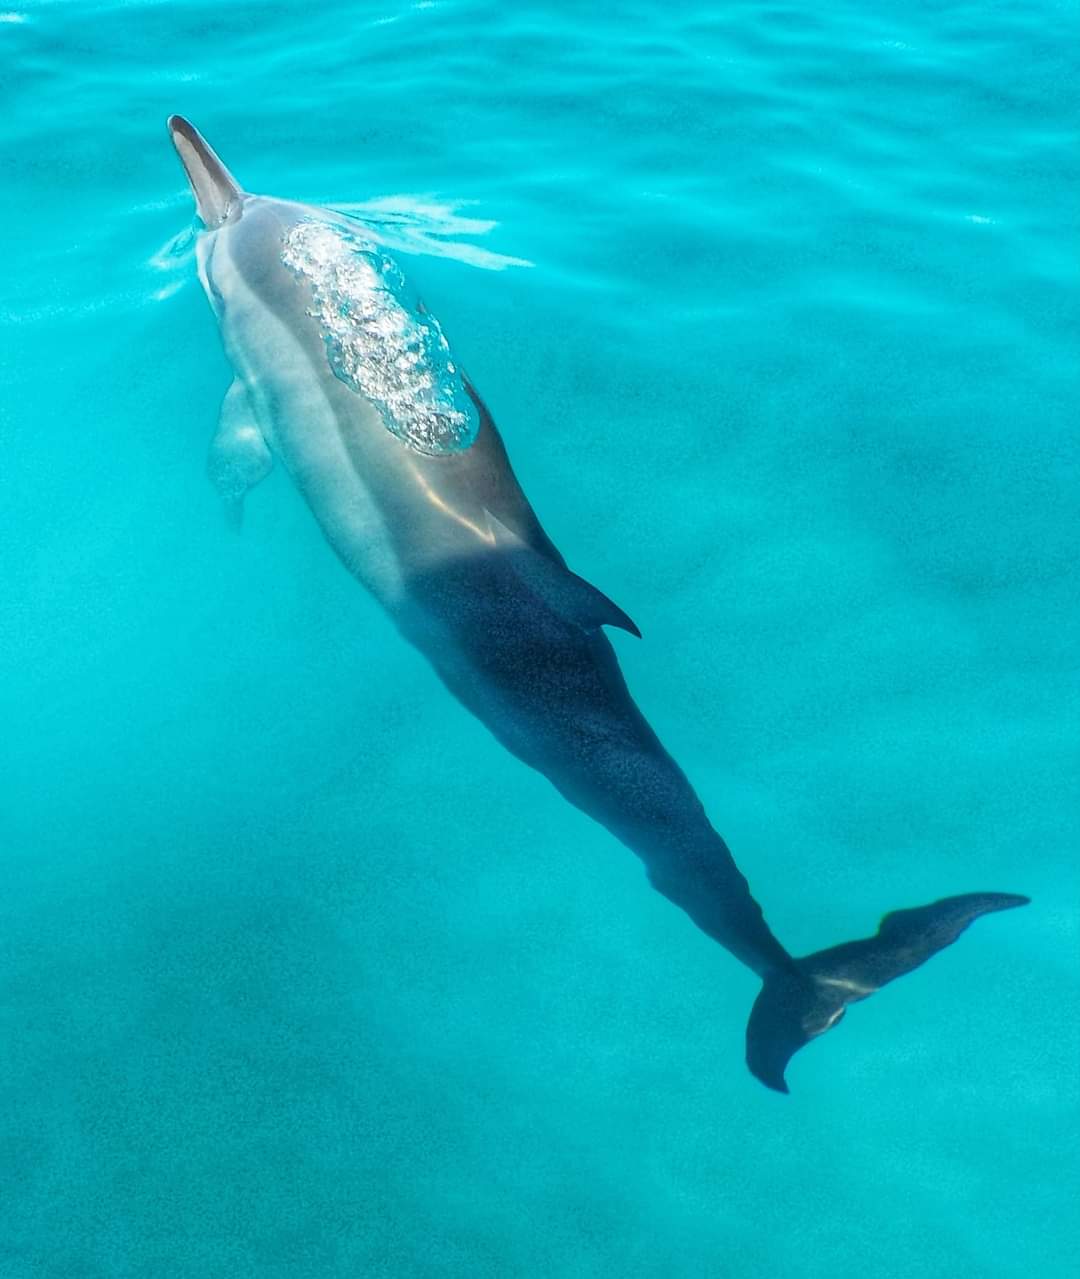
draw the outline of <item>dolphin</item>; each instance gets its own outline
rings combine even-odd
[[[796,958],[779,942],[685,775],[661,744],[629,694],[605,626],[640,634],[631,618],[599,589],[571,570],[543,528],[516,478],[492,416],[458,363],[438,322],[411,291],[397,265],[357,222],[331,210],[245,192],[193,125],[174,115],[167,126],[191,186],[201,227],[197,241],[198,270],[235,374],[225,398],[207,469],[236,520],[244,495],[278,463],[285,468],[341,563],[377,598],[404,637],[426,657],[448,689],[512,754],[547,777],[568,801],[598,822],[642,860],[651,884],[763,981],[747,1025],[746,1058],[751,1073],[773,1090],[788,1092],[784,1073],[794,1052],[839,1022],[846,1008],[931,958],[981,915],[1026,904],[1025,896],[981,891],[886,915],[875,936]]]

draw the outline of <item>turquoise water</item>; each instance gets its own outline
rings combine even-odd
[[[0,149],[7,241],[0,319],[4,611],[0,612],[0,1009],[0,1274],[6,1279],[190,1279],[456,1276],[878,1277],[1069,1275],[1080,1261],[1078,1146],[1077,482],[1080,115],[1074,5],[903,2],[573,5],[33,3],[0,15]],[[333,559],[280,470],[253,494],[237,537],[204,476],[204,455],[230,375],[191,261],[191,201],[163,124],[173,110],[193,119],[249,189],[355,209],[391,244],[496,415],[527,493],[568,560],[634,616],[646,638],[614,637],[635,695],[700,792],[784,942],[799,953],[870,932],[884,910],[978,888],[1030,893],[1030,908],[981,922],[953,949],[867,1003],[791,1065],[789,1099],[763,1090],[742,1066],[742,1031],[757,982],[648,887],[634,859],[492,742]]]

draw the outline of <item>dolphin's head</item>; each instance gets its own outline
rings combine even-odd
[[[439,325],[408,287],[400,269],[366,228],[330,209],[244,192],[200,133],[185,119],[173,115],[168,122],[170,135],[188,177],[204,229],[195,246],[200,279],[225,335],[226,347],[250,377],[269,349],[267,321],[284,325],[316,359],[312,363],[373,404],[386,429],[424,455],[441,455],[469,448],[480,430],[479,412]]]
[[[219,322],[223,322],[230,305],[234,306],[243,286],[276,284],[292,281],[280,258],[285,230],[301,216],[304,207],[245,192],[198,130],[187,120],[175,114],[168,119],[168,132],[186,173],[194,198],[201,227],[195,247],[200,280]]]
[[[172,115],[167,123],[171,139],[183,165],[195,198],[198,214],[207,230],[212,231],[240,217],[245,194],[213,150],[194,126],[178,115]]]

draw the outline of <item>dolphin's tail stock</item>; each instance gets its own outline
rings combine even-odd
[[[1028,897],[996,893],[977,893],[946,898],[926,906],[892,912],[883,918],[875,937],[842,944],[796,960],[794,969],[777,969],[768,974],[751,1012],[747,1028],[747,1063],[751,1072],[768,1087],[784,1093],[789,1091],[783,1074],[791,1057],[805,1044],[838,1023],[848,1004],[864,999],[889,982],[915,969],[954,940],[980,915],[1027,904]]]

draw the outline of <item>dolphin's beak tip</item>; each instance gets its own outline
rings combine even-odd
[[[182,116],[174,114],[166,118],[170,138],[183,166],[195,197],[197,213],[208,228],[218,227],[238,208],[243,196],[242,190],[216,154],[196,128]]]

